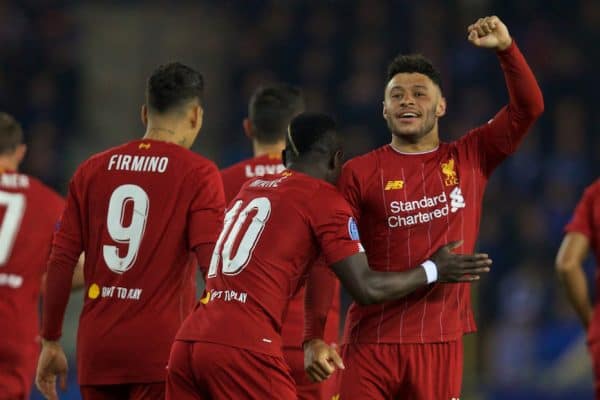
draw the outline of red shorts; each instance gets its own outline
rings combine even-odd
[[[592,361],[592,364],[594,376],[595,400],[600,400],[600,342],[596,342],[588,344]]]
[[[17,351],[4,351],[0,350],[0,400],[28,400],[34,381],[39,350],[39,346],[31,346],[27,349],[25,346]]]
[[[445,343],[417,344],[350,344],[342,346],[341,354],[346,368],[338,378],[340,386],[340,400],[366,399],[373,400],[388,400],[398,398],[416,400],[426,400],[439,399],[448,400],[460,398],[463,367],[463,345],[461,340]]]
[[[82,385],[80,388],[81,395],[83,400],[163,400],[165,397],[165,382],[156,382],[154,383],[124,384],[106,385]]]
[[[289,373],[289,368],[282,357],[277,357],[242,349],[218,344],[201,342],[175,341],[172,347],[168,366],[166,400],[175,400],[269,399],[290,400],[297,398],[293,380]]]
[[[336,388],[334,380],[332,378],[320,383],[315,383],[310,381],[304,370],[304,351],[300,348],[284,348],[284,357],[291,370],[291,374],[296,384],[298,400],[330,400],[336,393]]]

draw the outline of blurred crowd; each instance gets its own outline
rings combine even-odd
[[[324,110],[335,114],[345,136],[347,156],[359,154],[389,142],[389,134],[380,112],[387,64],[398,52],[419,52],[429,57],[442,72],[444,94],[448,101],[448,114],[441,120],[440,133],[444,140],[454,140],[475,126],[485,123],[508,100],[502,74],[494,54],[471,47],[466,39],[466,27],[479,17],[493,13],[503,19],[535,72],[545,96],[546,111],[516,155],[500,167],[491,180],[486,197],[478,248],[490,253],[495,262],[493,272],[474,289],[480,331],[476,340],[476,353],[465,377],[468,393],[487,399],[532,399],[591,398],[591,379],[584,348],[585,335],[559,288],[553,266],[562,231],[584,187],[598,177],[600,156],[600,113],[596,113],[596,93],[600,85],[600,3],[596,0],[502,0],[342,1],[206,1],[207,5],[219,7],[235,28],[233,45],[227,52],[232,84],[225,95],[229,110],[224,132],[205,132],[220,144],[216,154],[208,154],[222,167],[249,156],[251,149],[240,127],[251,91],[261,82],[277,80],[301,85],[310,110]],[[82,30],[67,1],[0,1],[0,108],[14,114],[24,125],[30,152],[23,169],[62,191],[73,169],[63,163],[64,150],[77,132],[81,107],[79,92],[84,73],[78,51],[78,33]],[[588,261],[589,277],[594,275],[595,261]],[[142,2],[130,1],[133,7]]]

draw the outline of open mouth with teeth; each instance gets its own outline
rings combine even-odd
[[[403,120],[412,120],[416,119],[420,117],[420,114],[415,112],[404,112],[396,114],[396,118]]]

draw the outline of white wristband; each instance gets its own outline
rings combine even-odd
[[[436,264],[432,261],[428,260],[421,264],[421,265],[425,271],[427,279],[427,283],[429,284],[437,281],[438,277],[438,272]]]

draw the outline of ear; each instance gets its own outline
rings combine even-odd
[[[203,108],[199,105],[195,104],[197,105],[194,105],[192,110],[190,124],[191,124],[191,128],[194,129],[198,131],[202,128],[203,122]]]
[[[27,146],[25,144],[21,144],[19,145],[18,145],[15,151],[15,159],[18,165],[19,164],[20,164],[24,158],[27,150]]]
[[[245,135],[250,139],[254,139],[254,131],[252,123],[248,118],[245,118],[243,121],[243,127]]]
[[[446,104],[447,106],[446,100],[444,97],[440,97],[440,99],[436,108],[435,114],[437,118],[444,116],[446,112]]]
[[[335,170],[336,170],[341,167],[343,155],[343,151],[337,150],[332,155],[329,164],[330,169]]]
[[[141,112],[140,117],[141,115],[141,120],[144,126],[147,126],[148,120],[147,111],[147,107],[144,103],[141,108]]]
[[[383,118],[387,120],[388,117],[388,113],[386,105],[384,100],[382,103],[382,112]]]

